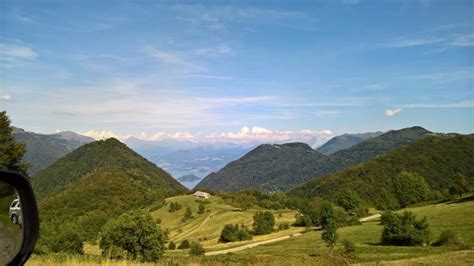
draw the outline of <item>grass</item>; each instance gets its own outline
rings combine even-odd
[[[187,250],[165,251],[165,257],[157,265],[169,265],[173,264],[186,265],[298,265],[318,264],[329,265],[341,265],[349,263],[393,265],[432,264],[441,262],[446,265],[474,265],[474,250],[460,250],[455,246],[448,246],[434,247],[430,246],[410,247],[383,246],[379,244],[382,227],[377,220],[360,225],[338,228],[339,241],[335,249],[335,254],[342,254],[342,240],[347,239],[353,242],[356,248],[355,257],[347,258],[340,256],[328,256],[328,249],[322,240],[320,231],[311,231],[300,236],[277,242],[256,247],[231,254],[200,257],[190,257]],[[230,221],[237,221],[247,223],[256,210],[249,210],[248,214],[237,211],[231,206],[225,204],[217,198],[211,199],[211,203],[206,205],[211,211],[199,217],[196,213],[198,203],[188,195],[169,199],[173,201],[180,201],[183,207],[174,218],[174,222],[167,221],[166,216],[175,216],[168,212],[168,206],[153,213],[154,217],[162,219],[164,227],[171,230],[172,239],[178,239],[190,229],[189,240],[198,239],[205,233],[211,236],[208,240],[204,240],[206,251],[227,248],[226,244],[219,244],[215,242],[224,224]],[[472,197],[461,201],[449,202],[410,208],[406,209],[415,213],[419,218],[426,216],[430,226],[431,238],[434,242],[443,230],[451,229],[469,245],[474,247],[474,201]],[[107,260],[98,256],[80,256],[63,258],[67,255],[49,255],[44,257],[34,256],[28,265],[148,265],[124,261],[118,262]],[[194,219],[185,223],[179,222],[187,205],[193,208]],[[284,210],[280,219],[276,213],[277,220],[284,221],[291,219],[293,213]],[[294,229],[284,230],[262,238],[273,238],[279,235],[288,233]],[[210,213],[215,213],[209,220],[200,227],[198,226]],[[231,244],[233,245],[243,245],[245,241]],[[261,241],[255,236],[254,241]],[[88,249],[94,248],[88,245]]]

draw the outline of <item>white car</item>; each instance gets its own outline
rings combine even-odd
[[[21,225],[22,223],[22,216],[20,200],[18,199],[16,199],[12,201],[12,202],[9,209],[9,216],[13,224],[17,224]]]

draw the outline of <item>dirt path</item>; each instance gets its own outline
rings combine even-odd
[[[241,246],[216,251],[208,252],[205,253],[206,256],[209,256],[225,254],[232,252],[236,252],[255,247],[266,244],[277,242],[288,239],[292,237],[297,237],[303,235],[302,233],[295,233],[295,234],[279,237],[272,239],[262,241],[249,244]],[[365,217],[359,219],[360,222],[366,222],[378,219],[382,216],[379,214],[369,216]],[[318,227],[314,230],[319,230],[320,228]]]
[[[208,216],[195,228],[189,231],[185,234],[176,239],[178,240],[183,239],[188,236],[192,234],[198,230],[210,220],[218,211],[215,211]]]
[[[223,250],[208,252],[205,253],[205,255],[210,256],[224,254],[228,253],[233,252],[241,251],[246,249],[255,247],[261,245],[267,244],[280,241],[294,237],[302,235],[302,233],[296,233],[294,234],[280,237],[249,244],[237,247],[235,247]]]

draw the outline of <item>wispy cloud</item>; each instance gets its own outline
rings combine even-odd
[[[194,78],[216,79],[219,80],[234,80],[237,78],[230,76],[223,76],[215,75],[197,74],[192,74],[188,76]]]
[[[11,96],[7,95],[0,95],[0,101],[7,101],[11,100]]]
[[[180,53],[167,51],[157,49],[153,47],[145,47],[144,52],[150,57],[156,59],[164,63],[177,66],[179,67],[183,67],[189,70],[194,71],[199,71],[204,70],[204,68],[195,63],[190,60],[185,59],[184,56],[179,54]]]
[[[402,112],[404,110],[401,108],[397,108],[395,109],[389,109],[385,110],[384,115],[387,117],[392,117]]]
[[[30,48],[25,46],[13,44],[0,43],[0,55],[3,59],[8,58],[29,59],[34,59],[37,57],[37,53],[33,51],[34,50]]]
[[[405,108],[435,108],[433,109],[440,108],[474,108],[474,101],[470,100],[472,101],[464,101],[453,103],[433,104],[419,103],[407,104],[399,105],[400,107]]]
[[[233,53],[233,50],[229,47],[225,45],[220,45],[216,47],[206,48],[201,48],[194,50],[194,54],[202,56],[213,56],[228,55]]]
[[[474,46],[474,34],[470,33],[465,34],[450,34],[443,36],[426,36],[410,37],[404,36],[385,41],[383,44],[384,47],[391,48],[403,48],[419,46],[433,45],[437,45],[442,46],[446,48],[453,47],[461,47]]]

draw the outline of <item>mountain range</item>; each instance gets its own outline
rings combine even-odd
[[[369,138],[346,149],[337,151],[327,156],[315,151],[307,145],[300,143],[281,145],[262,145],[251,151],[240,159],[232,162],[216,173],[212,173],[203,179],[195,188],[205,188],[220,191],[236,191],[249,188],[259,188],[265,191],[287,191],[311,178],[319,177],[340,171],[383,154],[394,148],[403,146],[432,133],[421,127],[412,127],[399,130],[393,130],[373,138]]]
[[[94,141],[94,139],[89,137],[83,136],[69,131],[52,134],[40,134],[32,132],[28,132],[22,129],[13,127],[12,134],[16,141],[26,144],[26,152],[23,158],[23,162],[31,164],[28,171],[30,175],[32,175],[49,166],[57,160],[74,150],[83,145]]]

